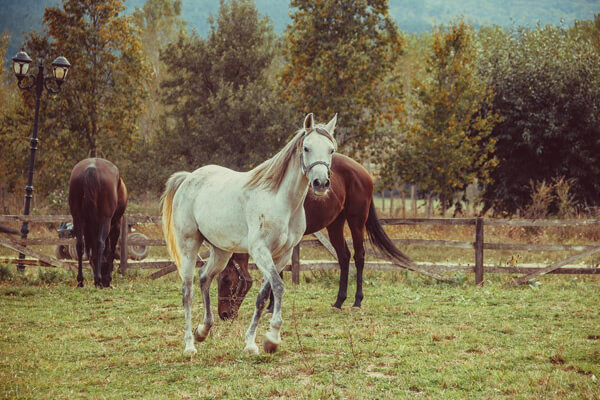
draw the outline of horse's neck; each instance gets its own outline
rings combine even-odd
[[[297,157],[291,160],[278,192],[278,197],[281,196],[284,200],[289,202],[292,211],[296,211],[303,208],[304,201],[308,192],[308,180],[301,170],[300,165],[300,159]]]

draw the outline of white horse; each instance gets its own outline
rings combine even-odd
[[[305,230],[305,214],[303,204],[310,185],[315,194],[324,195],[328,192],[331,160],[337,145],[333,135],[337,119],[337,115],[328,123],[315,125],[312,114],[308,114],[304,121],[304,126],[281,151],[249,172],[238,172],[215,165],[204,166],[193,172],[177,172],[170,177],[161,200],[163,228],[169,252],[177,267],[183,282],[182,293],[185,316],[184,355],[191,355],[196,353],[191,327],[191,313],[194,272],[200,246],[204,241],[210,246],[210,256],[206,264],[200,271],[200,286],[204,303],[204,321],[194,331],[195,339],[200,342],[206,338],[213,323],[209,291],[213,278],[224,269],[232,253],[249,253],[264,276],[251,323],[246,333],[245,351],[258,354],[258,348],[255,342],[257,327],[270,287],[274,295],[274,311],[270,322],[271,330],[265,335],[264,348],[266,352],[275,352],[281,340],[279,331],[282,325],[281,308],[284,285],[279,273],[290,260],[293,248],[301,239]]]

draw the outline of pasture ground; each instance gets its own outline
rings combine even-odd
[[[293,286],[287,273],[283,312],[284,322],[280,352],[253,356],[242,353],[244,333],[252,313],[258,284],[252,288],[236,322],[216,322],[207,341],[196,345],[200,353],[193,357],[183,357],[183,317],[179,278],[174,275],[151,282],[143,271],[132,271],[128,277],[116,276],[114,290],[96,290],[90,283],[90,270],[86,271],[86,288],[76,290],[71,273],[31,267],[25,277],[18,276],[12,267],[0,266],[0,397],[11,399],[87,399],[162,398],[205,399],[280,398],[309,399],[388,399],[405,398],[432,399],[600,399],[600,279],[596,277],[548,276],[531,285],[511,289],[503,285],[508,277],[491,275],[483,288],[457,277],[455,284],[434,283],[409,273],[366,272],[363,310],[350,310],[355,287],[351,285],[346,306],[342,312],[329,309],[337,291],[337,272],[303,273],[302,285]],[[200,322],[202,306],[197,295],[194,304],[194,323]],[[257,338],[261,340],[268,326],[268,318],[262,318]]]

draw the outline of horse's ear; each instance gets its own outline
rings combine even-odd
[[[332,119],[327,123],[326,128],[329,133],[333,136],[337,121],[337,112]]]
[[[314,128],[314,118],[312,113],[310,113],[305,117],[304,124],[304,130],[306,134]]]

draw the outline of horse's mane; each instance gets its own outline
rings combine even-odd
[[[299,129],[291,141],[287,143],[285,147],[271,158],[265,161],[250,171],[250,179],[244,186],[254,188],[262,186],[270,190],[276,191],[280,188],[288,168],[289,164],[293,157],[301,149],[305,135],[305,129]],[[319,124],[312,132],[318,133],[326,137],[331,140],[337,148],[337,144],[333,136],[329,134],[322,124]]]

